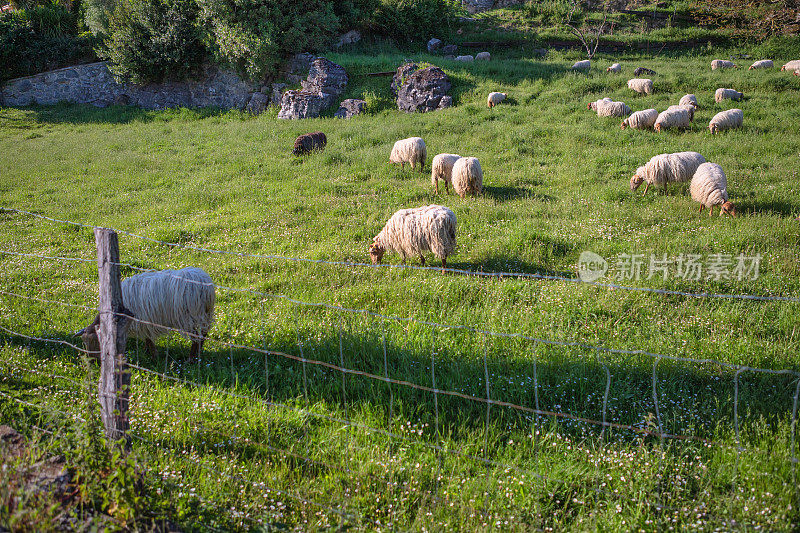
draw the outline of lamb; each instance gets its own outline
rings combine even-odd
[[[590,102],[587,107],[588,108],[596,111],[599,117],[625,117],[631,113],[631,109],[624,102],[618,101],[613,101],[609,98],[604,98],[594,102]]]
[[[657,133],[667,129],[674,128],[689,129],[690,127],[691,120],[689,112],[686,108],[681,107],[676,109],[669,109],[659,114],[654,125],[654,129]]]
[[[734,100],[739,101],[743,98],[743,93],[737,91],[733,89],[727,88],[718,88],[715,92],[715,101],[718,103],[725,99],[730,99]]]
[[[488,96],[487,100],[487,104],[489,108],[491,108],[497,105],[507,98],[507,93],[491,92]]]
[[[457,222],[455,214],[446,207],[438,205],[428,205],[413,209],[403,209],[394,213],[377,236],[375,236],[369,248],[369,253],[373,264],[380,264],[386,251],[391,249],[402,255],[403,264],[408,256],[419,256],[424,267],[425,261],[423,252],[430,251],[441,260],[443,274],[446,267],[446,258],[455,251]]]
[[[732,61],[717,59],[711,61],[711,69],[713,70],[729,68],[738,68]]]
[[[775,68],[772,60],[758,60],[751,65],[748,70],[771,68]]]
[[[690,183],[690,192],[692,199],[700,203],[700,208],[699,212],[702,213],[704,207],[708,207],[710,217],[713,213],[713,206],[720,205],[720,217],[724,212],[734,217],[736,214],[735,206],[728,200],[727,185],[727,179],[720,165],[713,163],[702,163],[697,169]]]
[[[606,69],[607,74],[608,73],[620,73],[621,71],[621,65],[618,63],[614,63]]]
[[[713,134],[723,130],[742,127],[743,121],[743,111],[740,109],[730,109],[716,114],[709,123],[709,131]]]
[[[482,60],[487,61],[491,60],[491,56],[490,52],[478,52],[480,53],[476,54],[475,59],[476,61],[480,61]]]
[[[785,71],[790,70],[796,71],[800,69],[800,60],[793,60],[788,62],[781,67],[781,71]]]
[[[437,154],[432,161],[432,168],[431,181],[435,188],[437,193],[439,192],[438,185],[438,180],[443,180],[447,191],[449,194],[449,185],[452,181],[452,173],[454,164],[461,156],[454,154]]]
[[[685,109],[688,113],[690,122],[692,122],[694,118],[695,111],[695,107],[690,104],[686,104],[682,105],[673,105],[668,107],[666,111],[670,111],[678,109]]]
[[[307,134],[300,135],[295,141],[292,153],[297,156],[309,154],[315,151],[322,151],[325,147],[327,143],[327,138],[323,132],[315,132]]]
[[[591,61],[589,60],[584,60],[574,63],[574,64],[571,68],[571,70],[575,70],[586,71],[590,70],[591,65]]]
[[[482,169],[478,159],[474,157],[462,157],[454,163],[452,171],[452,183],[455,193],[463,198],[468,194],[477,195],[482,193],[483,175]]]
[[[200,268],[188,267],[178,270],[166,270],[142,273],[123,280],[121,284],[123,304],[133,315],[128,332],[129,337],[143,339],[147,350],[154,358],[156,351],[155,342],[158,338],[176,332],[191,341],[190,360],[195,360],[202,351],[203,344],[214,319],[215,287],[209,275]],[[74,334],[82,338],[85,346],[90,353],[100,353],[98,336],[100,317],[99,314],[90,325]]]
[[[643,67],[639,67],[634,70],[634,76],[649,75],[656,75],[656,72],[650,69]]]
[[[636,92],[641,94],[645,94],[649,95],[653,93],[653,83],[652,79],[642,78],[636,78],[628,80],[628,88]]]
[[[648,110],[638,111],[633,113],[621,123],[621,129],[628,127],[635,129],[652,129],[658,116],[658,113],[656,109],[646,109]]]
[[[691,105],[698,109],[699,107],[696,96],[693,94],[685,94],[680,100],[678,105]]]
[[[420,164],[420,173],[424,170],[425,163],[427,156],[427,152],[425,143],[423,139],[418,137],[412,137],[400,140],[395,143],[391,152],[389,162],[397,164],[401,164],[401,169],[408,162],[414,170],[416,164]]]
[[[647,192],[649,186],[663,184],[665,193],[668,182],[684,182],[690,180],[700,165],[707,161],[700,153],[688,151],[669,154],[662,154],[654,156],[643,166],[638,168],[630,181],[631,191],[635,190],[645,181],[646,185],[643,195]]]

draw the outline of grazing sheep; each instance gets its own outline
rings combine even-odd
[[[461,156],[454,154],[438,154],[433,158],[431,167],[432,167],[431,181],[435,188],[437,193],[439,192],[438,185],[438,180],[444,180],[446,190],[449,194],[449,185],[452,181],[452,173],[454,164]]]
[[[696,152],[680,152],[669,154],[660,154],[653,157],[643,166],[638,168],[630,181],[631,191],[635,190],[645,181],[646,185],[643,195],[647,192],[649,186],[663,184],[665,193],[668,182],[684,182],[690,180],[700,165],[706,161],[702,155]]]
[[[781,67],[781,71],[793,70],[796,71],[800,68],[800,60],[793,60],[788,62]]]
[[[634,70],[634,76],[649,75],[656,75],[656,72],[650,69],[643,67],[639,67]]]
[[[620,73],[621,71],[621,65],[618,63],[614,63],[606,69],[607,74],[608,73]]]
[[[133,315],[127,336],[145,340],[146,348],[152,357],[156,355],[155,341],[159,338],[176,332],[191,341],[190,359],[194,361],[201,352],[205,338],[214,320],[215,287],[209,275],[200,268],[189,267],[179,270],[167,270],[142,273],[123,280],[121,284],[123,304]],[[90,325],[74,334],[82,337],[86,349],[91,353],[99,353],[98,329],[100,318],[99,314]]]
[[[681,107],[674,109],[669,109],[659,114],[654,125],[654,130],[657,132],[672,128],[689,129],[691,125],[691,119],[689,111],[685,107]]]
[[[455,162],[452,171],[452,183],[455,193],[463,198],[468,194],[477,195],[482,193],[483,175],[482,169],[478,159],[474,157],[462,157]]]
[[[711,61],[711,69],[713,70],[729,68],[738,68],[732,61],[717,59]]]
[[[456,230],[457,223],[455,213],[446,207],[438,205],[428,205],[413,209],[403,209],[394,213],[377,236],[375,236],[369,248],[369,253],[373,264],[380,264],[386,251],[390,249],[402,255],[403,264],[408,256],[419,256],[422,264],[426,264],[423,252],[430,251],[441,260],[443,272],[446,267],[446,258],[453,253],[456,247]]]
[[[475,56],[475,60],[478,61],[483,60],[488,62],[491,58],[491,54],[488,52],[480,52]]]
[[[709,129],[712,134],[715,134],[720,131],[728,129],[738,128],[742,127],[743,121],[743,111],[740,109],[730,109],[716,114],[709,123]]]
[[[591,61],[589,60],[583,60],[575,63],[574,64],[571,68],[571,70],[587,71],[590,70],[591,65]]]
[[[691,105],[698,109],[699,107],[696,96],[693,94],[685,94],[680,100],[678,105]]]
[[[401,164],[401,169],[408,162],[414,170],[416,164],[420,164],[420,173],[424,170],[425,163],[427,156],[426,146],[424,140],[418,137],[412,137],[406,139],[400,140],[395,143],[391,152],[389,162],[397,164]]]
[[[636,78],[628,80],[628,88],[636,92],[641,94],[645,94],[649,95],[653,93],[653,82],[651,79],[643,78]]]
[[[309,154],[315,151],[322,151],[325,147],[327,143],[327,138],[323,132],[314,132],[308,134],[300,135],[295,141],[292,153],[296,156]]]
[[[689,114],[689,119],[691,123],[694,117],[695,111],[695,107],[690,104],[685,104],[683,105],[672,105],[667,108],[667,111],[670,111],[678,109],[685,109]]]
[[[720,165],[713,163],[702,163],[697,169],[690,183],[690,192],[692,199],[701,204],[699,212],[702,213],[703,207],[708,207],[710,217],[713,213],[713,206],[720,205],[720,217],[724,212],[735,217],[736,213],[734,205],[728,200],[727,185],[727,179]]]
[[[648,110],[637,111],[621,122],[621,129],[628,127],[635,129],[652,129],[658,116],[658,111],[655,109],[646,109]]]
[[[739,101],[743,98],[743,93],[737,91],[733,89],[727,88],[718,88],[715,92],[715,101],[718,103],[725,99],[730,99],[734,100]]]
[[[507,93],[491,92],[488,96],[487,100],[487,104],[489,108],[491,108],[497,105],[507,98]]]
[[[774,68],[773,60],[758,60],[751,65],[748,70],[761,69],[770,68]]]
[[[631,113],[631,109],[624,102],[618,101],[613,101],[609,98],[604,98],[594,102],[590,102],[587,107],[596,111],[599,117],[623,117],[627,116]]]
[[[462,55],[464,56],[459,56],[455,57],[455,61],[468,62],[473,62],[475,58],[471,55]]]

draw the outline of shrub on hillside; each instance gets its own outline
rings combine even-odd
[[[459,3],[451,0],[379,0],[378,5],[367,18],[366,25],[372,32],[390,37],[400,41],[420,41],[429,39],[435,35],[441,37],[449,35],[456,22],[456,17]]]
[[[89,31],[95,35],[102,38],[106,37],[109,33],[109,17],[118,0],[83,0],[82,5],[83,22]]]
[[[200,69],[207,55],[197,25],[198,8],[195,0],[121,0],[109,15],[109,35],[101,52],[102,56],[111,62],[110,69],[117,79],[136,83],[153,82],[190,77]]]

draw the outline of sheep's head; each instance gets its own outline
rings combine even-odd
[[[800,76],[800,70],[795,70],[794,73],[795,76]]]
[[[709,129],[711,133],[712,134],[716,134],[718,131],[718,125],[714,123],[713,123],[709,125]]]
[[[373,264],[381,264],[382,258],[385,253],[385,248],[376,242],[373,242],[369,248],[369,253]]]
[[[87,355],[98,360],[100,356],[100,345],[98,337],[98,330],[100,319],[99,314],[93,322],[81,330],[77,331],[74,335],[82,339],[84,346],[88,353]]]
[[[593,104],[594,104],[593,102],[589,102],[587,105],[587,109],[594,109]]]
[[[637,174],[634,174],[630,180],[630,186],[632,191],[634,191],[643,183],[644,179],[643,177]]]
[[[655,131],[660,133],[662,130],[662,126],[660,123],[656,123],[654,126],[654,129]]]
[[[721,205],[720,216],[723,214],[727,214],[733,217],[736,217],[736,210],[734,205],[731,201],[727,201]]]

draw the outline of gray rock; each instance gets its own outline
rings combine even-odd
[[[339,110],[333,115],[337,118],[344,118],[348,119],[363,113],[366,105],[366,101],[358,99],[348,99],[341,102]]]
[[[547,55],[548,51],[547,49],[541,48],[536,48],[532,50],[532,54],[535,56],[541,57],[545,57]]]
[[[284,90],[288,85],[284,83],[273,83],[271,86],[271,99],[270,101],[271,105],[281,106],[282,95]]]
[[[300,53],[302,54],[297,54],[290,59],[284,67],[281,72],[285,78],[294,84],[300,82],[308,75],[312,62],[317,58],[313,54],[307,53]]]
[[[457,61],[466,62],[473,62],[475,58],[471,55],[462,55],[464,56],[459,56],[455,57],[456,62]]]
[[[255,92],[252,96],[246,106],[246,111],[251,114],[258,115],[264,112],[268,106],[270,102],[270,97],[262,92]]]
[[[311,62],[307,79],[302,82],[302,89],[298,91],[287,91],[283,93],[281,100],[281,109],[278,115],[278,119],[292,119],[315,118],[323,111],[332,105],[343,93],[348,82],[348,77],[344,68],[324,58],[316,58]]]
[[[396,96],[400,87],[411,74],[419,69],[418,63],[406,62],[398,68],[394,75],[390,86],[392,93]]]
[[[480,60],[486,61],[490,61],[491,59],[491,54],[488,52],[480,52],[475,56],[475,60],[478,61],[482,61]]]
[[[429,53],[432,53],[440,48],[443,44],[441,40],[437,38],[433,38],[428,41],[427,45],[427,49]]]
[[[361,34],[357,30],[353,30],[344,34],[339,37],[336,43],[334,43],[333,47],[338,49],[345,45],[353,44],[361,40]]]
[[[438,109],[443,98],[450,89],[451,84],[446,74],[439,67],[429,67],[412,73],[405,81],[398,91],[397,101],[398,109],[408,112],[426,112]]]
[[[447,95],[444,96],[443,95],[438,106],[438,109],[442,109],[451,107],[452,105],[453,100],[451,96]]]
[[[458,46],[453,44],[449,44],[451,45],[446,45],[441,48],[441,50],[442,54],[449,55],[455,55],[458,49]]]
[[[319,93],[313,93],[305,91],[290,90],[283,93],[281,104],[281,109],[277,117],[279,119],[296,119],[315,118],[319,116],[326,106],[326,99],[321,97]]]

